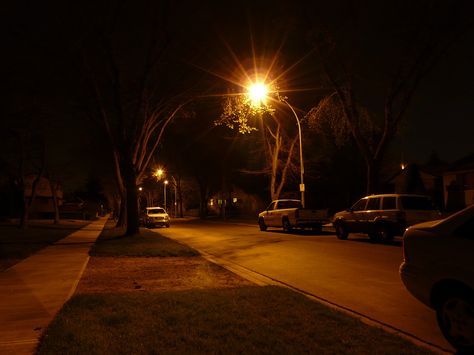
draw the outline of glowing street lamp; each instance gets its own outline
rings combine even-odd
[[[174,193],[174,211],[176,217],[177,215],[177,183],[175,178],[171,175],[172,181],[173,179]],[[152,174],[158,179],[156,180],[161,180],[165,175],[165,170],[161,168],[157,168],[157,170]],[[166,186],[170,183],[168,182],[170,181],[167,180],[163,181],[164,187],[164,193],[163,191],[164,199],[164,208],[166,208],[166,202],[167,204],[166,197]]]
[[[160,180],[164,173],[164,170],[160,168],[158,168],[154,174],[157,178],[159,180]]]
[[[268,89],[266,85],[262,83],[253,83],[248,89],[248,94],[253,106],[259,107],[261,104],[265,104],[268,93]]]
[[[284,103],[289,107],[293,114],[296,120],[298,128],[299,140],[300,169],[300,181],[301,203],[304,209],[305,205],[305,196],[304,173],[303,151],[302,144],[302,136],[300,120],[294,108],[290,105],[285,97],[280,96],[277,91],[277,96],[280,101]],[[257,82],[248,87],[248,95],[251,101],[253,106],[257,107],[261,105],[261,104],[265,104],[267,96],[269,92],[267,85],[261,82]]]

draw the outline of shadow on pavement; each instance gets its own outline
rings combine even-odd
[[[397,238],[397,236],[393,241],[384,243],[380,242],[375,242],[371,241],[368,237],[363,235],[351,234],[348,238],[347,240],[341,240],[341,242],[351,242],[362,243],[371,244],[382,245],[393,246],[402,247],[403,245],[403,240],[401,237]]]
[[[285,235],[289,235],[308,236],[334,236],[334,232],[325,231],[321,231],[303,230],[297,229],[293,230],[290,232],[284,232],[283,230],[279,229],[270,229],[270,228],[266,231]],[[261,233],[265,233],[267,232],[263,232]]]

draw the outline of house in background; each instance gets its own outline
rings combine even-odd
[[[474,154],[471,154],[453,163],[444,171],[443,176],[444,198],[446,209],[449,211],[456,211],[474,203]]]
[[[231,190],[225,192],[219,191],[209,198],[207,205],[207,209],[211,215],[216,215],[221,217],[250,216],[254,217],[258,212],[264,208],[264,205],[260,198],[256,195],[247,193],[243,190],[235,186],[233,186]]]
[[[471,154],[451,164],[440,162],[433,164],[422,165],[410,164],[398,172],[389,180],[386,188],[387,192],[423,194],[431,196],[439,208],[448,212],[454,212],[474,203],[474,154]]]
[[[45,177],[41,177],[38,182],[36,186],[36,195],[30,210],[30,216],[34,218],[43,217],[51,217],[54,213],[54,207],[53,196],[49,179]],[[25,198],[30,200],[32,196],[33,184],[37,176],[33,175],[26,176],[24,181],[25,187]],[[57,200],[58,206],[61,206],[63,202],[63,192],[60,185],[56,183],[52,183],[55,188],[55,193]]]
[[[387,192],[398,193],[405,193],[426,195],[430,196],[440,209],[444,209],[443,191],[442,178],[443,170],[445,166],[444,164],[433,166],[428,165],[424,166],[419,166],[416,164],[408,164],[391,178],[388,183]]]

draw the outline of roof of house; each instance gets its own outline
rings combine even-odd
[[[460,159],[449,165],[449,166],[446,170],[446,172],[464,171],[469,170],[474,170],[474,153],[472,153]]]

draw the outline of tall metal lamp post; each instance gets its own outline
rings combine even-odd
[[[167,180],[165,180],[163,185],[164,187],[164,207],[166,211],[167,202],[166,195],[166,186],[168,185],[169,181]]]
[[[173,180],[172,184],[174,188],[174,202],[173,200],[174,208],[174,215],[176,218],[177,214],[177,185],[178,187],[177,182],[174,176],[170,175],[172,180]],[[162,168],[158,168],[154,174],[154,176],[156,176],[158,180],[161,180],[165,174],[165,172]],[[163,195],[164,197],[164,207],[166,210],[166,203],[167,205],[166,196],[166,187],[169,183],[168,179],[163,181],[164,187]]]
[[[303,209],[305,206],[305,195],[304,172],[303,150],[302,143],[302,134],[300,120],[295,110],[289,103],[286,98],[276,93],[278,100],[284,103],[289,107],[293,114],[296,120],[298,128],[299,140],[299,148],[300,170],[300,183],[299,188],[301,195],[301,202]],[[264,83],[257,82],[248,87],[248,95],[251,100],[253,105],[258,106],[265,104],[266,99],[269,91],[267,87]]]

